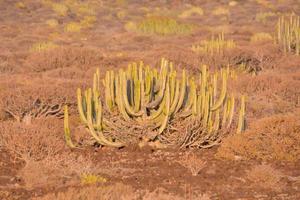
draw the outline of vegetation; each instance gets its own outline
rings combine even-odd
[[[58,45],[50,41],[46,41],[44,42],[40,42],[33,44],[30,50],[33,52],[40,52],[53,49],[58,47]]]
[[[90,184],[103,183],[107,182],[107,179],[97,175],[91,174],[82,174],[81,177],[81,184]]]
[[[268,33],[262,32],[258,33],[256,33],[252,36],[251,37],[250,41],[254,43],[258,42],[267,41],[272,41],[273,39],[272,35]]]
[[[295,53],[296,55],[300,55],[300,17],[295,15],[290,15],[288,19],[284,16],[282,16],[278,19],[277,28],[277,42],[283,49],[284,53]]]
[[[229,69],[223,69],[219,72],[209,73],[205,65],[202,66],[199,82],[193,77],[189,77],[185,70],[182,71],[181,78],[173,67],[172,63],[162,58],[160,72],[147,66],[144,66],[143,62],[130,64],[126,71],[120,69],[118,73],[111,71],[106,72],[105,78],[103,81],[105,88],[105,105],[108,111],[112,113],[118,112],[122,117],[122,119],[129,123],[133,120],[139,123],[139,125],[148,125],[153,133],[150,140],[159,140],[159,138],[168,128],[168,126],[175,118],[195,120],[201,128],[201,132],[206,135],[198,138],[205,138],[212,143],[217,141],[220,131],[231,128],[234,114],[235,104],[235,97],[227,91],[227,84],[229,76]],[[99,144],[116,147],[120,147],[126,145],[121,141],[106,137],[103,133],[104,129],[107,131],[118,128],[106,118],[103,114],[104,109],[100,100],[100,74],[98,69],[94,75],[93,88],[86,89],[82,94],[81,89],[77,89],[78,109],[82,123],[86,126],[93,137]],[[242,96],[237,133],[239,133],[245,129],[245,100]],[[218,89],[218,82],[222,82],[221,89]],[[65,131],[66,138],[69,138],[69,132]],[[65,129],[68,130],[68,125],[65,123]],[[67,140],[69,146],[73,145]],[[65,116],[69,115],[65,111]],[[190,134],[198,134],[193,132]]]
[[[255,19],[257,22],[260,22],[265,24],[267,22],[268,18],[276,16],[276,13],[272,12],[259,12],[261,13],[257,13]]]
[[[212,14],[214,15],[218,15],[216,16],[221,15],[229,15],[230,11],[229,13],[229,9],[222,7],[217,7],[217,8],[213,10]]]
[[[45,22],[49,25],[49,26],[53,28],[58,26],[58,21],[55,19],[50,19]]]
[[[194,27],[194,26],[190,24],[180,23],[178,22],[174,19],[166,17],[158,16],[153,16],[145,19],[140,22],[136,25],[137,31],[144,33],[151,34],[165,35],[176,34],[186,34],[191,33]]]
[[[220,33],[216,39],[212,36],[211,40],[203,40],[197,45],[192,45],[192,51],[196,53],[199,53],[208,55],[212,56],[217,55],[223,55],[226,50],[234,48],[236,46],[233,40],[225,40],[224,35],[224,33]]]
[[[181,18],[188,18],[194,15],[197,15],[202,16],[204,13],[203,9],[200,7],[195,6],[191,6],[190,8],[182,12],[179,16]]]

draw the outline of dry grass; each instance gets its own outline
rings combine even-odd
[[[252,127],[247,131],[243,134],[233,135],[226,139],[218,150],[216,155],[218,158],[233,159],[239,158],[246,159],[276,160],[291,161],[296,161],[300,159],[300,120],[299,115],[291,114],[285,115],[277,115],[263,119],[253,123]]]
[[[35,72],[39,72],[53,69],[71,67],[76,67],[85,68],[88,66],[95,66],[99,64],[103,57],[96,51],[92,49],[83,48],[65,47],[61,47],[54,50],[43,52],[33,53],[28,56],[25,62],[25,64]]]
[[[49,120],[42,120],[44,119],[34,121],[31,125],[26,126],[22,123],[18,123],[11,121],[7,121],[0,123],[1,134],[0,137],[0,145],[22,157],[24,156],[32,158],[34,160],[40,160],[48,156],[53,156],[57,154],[63,150],[65,146],[64,141],[60,133],[61,133],[62,126],[59,119],[55,119]]]
[[[252,37],[251,35],[250,41],[254,43],[258,42],[262,42],[271,41],[273,40],[273,36],[272,38],[271,34],[263,32],[259,32],[261,33],[255,33]]]
[[[33,52],[39,52],[48,51],[54,49],[58,47],[58,45],[53,42],[49,41],[44,41],[46,42],[40,42],[33,44],[31,48],[29,49]]]
[[[203,9],[200,7],[194,6],[190,6],[190,8],[187,8],[189,9],[183,11],[179,16],[179,18],[189,18],[193,16],[202,16],[204,13]]]
[[[176,20],[171,18],[159,16],[153,16],[145,19],[140,22],[136,25],[137,29],[137,31],[144,33],[151,34],[165,35],[180,34],[187,34],[191,33],[194,27],[193,25],[184,23],[177,22]]]
[[[253,167],[253,168],[248,171],[246,176],[248,180],[250,180],[254,186],[259,186],[257,187],[268,189],[279,190],[281,185],[280,182],[282,176],[281,172],[275,169],[269,165],[263,164],[262,165],[258,165]]]
[[[50,19],[46,21],[46,24],[50,26],[52,28],[53,28],[57,27],[59,23],[58,22],[56,19]]]
[[[259,12],[261,13],[257,13],[255,19],[256,21],[261,23],[265,24],[269,18],[276,16],[276,13],[272,12]]]
[[[184,167],[188,169],[192,174],[193,176],[197,176],[200,172],[206,165],[206,161],[204,161],[198,157],[197,158],[196,154],[189,152],[191,153],[186,153],[183,157],[182,156],[178,162],[180,164]]]
[[[213,16],[214,15],[218,15],[216,16],[223,15],[229,15],[230,13],[229,9],[224,7],[218,7],[216,8],[212,11]]]
[[[82,28],[81,24],[77,22],[72,22],[68,23],[64,28],[64,31],[66,32],[77,33],[75,32],[80,32]]]
[[[34,200],[51,200],[55,199],[56,200],[94,200],[98,199],[105,200],[133,200],[138,199],[138,195],[137,195],[132,187],[128,186],[125,185],[121,183],[117,183],[117,184],[110,186],[106,186],[100,187],[95,185],[81,188],[77,188],[73,187],[69,188],[65,191],[63,191],[56,193],[51,193],[44,196],[42,197],[38,197],[32,199]]]

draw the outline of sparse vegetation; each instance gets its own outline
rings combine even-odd
[[[252,169],[247,172],[247,179],[249,179],[255,187],[256,186],[262,188],[275,190],[275,191],[280,189],[281,187],[280,181],[282,177],[282,173],[279,171],[270,166],[271,165],[261,164],[263,165],[259,165],[252,167]]]
[[[192,174],[193,176],[197,176],[200,172],[206,165],[206,161],[204,161],[196,156],[194,153],[186,153],[178,162],[184,167],[188,169]]]
[[[300,144],[299,133],[300,129],[299,116],[292,115],[286,116],[279,116],[281,115],[262,119],[262,122],[258,122],[254,124],[251,130],[247,131],[243,134],[239,134],[233,135],[227,138],[219,149],[216,157],[222,158],[231,159],[239,158],[247,160],[248,159],[275,160],[282,160],[295,161],[300,159]]]
[[[137,31],[144,33],[151,34],[165,35],[180,34],[188,34],[192,32],[194,28],[194,26],[190,24],[187,24],[178,22],[174,19],[166,17],[158,16],[153,16],[147,18],[136,24],[136,27]]]
[[[269,41],[273,41],[273,38],[271,34],[263,32],[259,32],[261,33],[255,33],[252,37],[251,35],[250,41],[254,43],[259,42]]]
[[[92,174],[82,174],[81,177],[81,184],[90,184],[103,183],[107,182],[107,179],[101,176]]]
[[[300,16],[291,15],[287,18],[283,16],[278,19],[277,28],[277,42],[283,50],[284,53],[295,53],[296,55],[300,55]]]
[[[218,15],[216,16],[223,15],[229,15],[230,14],[229,9],[228,9],[224,7],[219,7],[215,8],[212,12],[213,15]]]
[[[272,12],[259,12],[261,13],[257,13],[255,19],[257,22],[260,22],[265,24],[267,22],[268,18],[276,16],[276,13]]]
[[[31,48],[29,49],[33,52],[40,52],[50,50],[58,47],[58,45],[50,41],[46,41],[44,42],[40,42],[33,44]]]
[[[193,52],[207,55],[212,56],[218,55],[222,55],[227,51],[230,49],[234,48],[236,46],[234,41],[232,40],[225,40],[224,33],[220,33],[216,39],[213,35],[211,39],[212,40],[203,40],[199,43],[201,44],[192,45],[192,50]]]
[[[76,22],[71,22],[67,24],[64,29],[66,33],[67,32],[72,32],[70,33],[75,32],[80,32],[82,28],[82,25],[80,23]]]
[[[51,27],[54,28],[58,26],[58,21],[55,19],[50,19],[45,22]]]
[[[299,199],[300,189],[299,165],[300,159],[300,80],[299,55],[300,21],[299,16],[300,4],[295,0],[254,0],[204,1],[170,0],[151,1],[111,0],[0,0],[0,199],[67,200],[170,200],[255,199]]]
[[[202,16],[204,13],[203,9],[201,7],[191,6],[190,8],[182,12],[179,16],[181,18],[188,18],[194,15]]]

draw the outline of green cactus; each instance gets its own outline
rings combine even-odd
[[[240,133],[245,130],[245,106],[246,108],[245,103],[245,97],[246,96],[242,95],[241,98],[240,108],[238,122],[237,133]]]
[[[206,140],[217,137],[218,131],[222,129],[228,129],[232,127],[235,107],[235,100],[233,94],[228,94],[227,83],[230,77],[229,68],[222,69],[219,76],[219,72],[209,73],[207,65],[202,66],[199,82],[193,77],[188,77],[187,72],[183,69],[181,76],[177,74],[172,63],[163,58],[161,61],[160,72],[147,66],[142,62],[129,64],[126,70],[121,69],[116,73],[112,71],[106,72],[105,77],[103,81],[105,89],[104,99],[105,107],[102,107],[100,90],[100,74],[98,69],[93,78],[93,87],[86,90],[82,93],[81,89],[77,89],[77,98],[78,110],[81,121],[88,130],[91,135],[99,144],[116,147],[120,147],[125,145],[125,143],[116,141],[116,138],[112,139],[107,138],[102,134],[115,130],[122,131],[122,124],[135,122],[144,126],[149,125],[155,134],[151,136],[151,140],[157,140],[165,133],[168,128],[170,123],[177,120],[177,115],[181,119],[188,119],[195,120],[201,124],[201,130],[205,133],[202,137]],[[237,132],[242,132],[245,128],[245,97],[242,97]],[[103,116],[103,110],[109,110],[108,115],[115,115],[116,111],[121,115],[124,122],[118,125]],[[222,86],[221,90],[218,90],[218,77],[221,77]],[[64,131],[68,133],[68,125]]]
[[[71,138],[70,130],[69,125],[69,120],[68,107],[66,104],[64,107],[64,132],[66,143],[70,148],[75,148],[75,146],[72,141]]]

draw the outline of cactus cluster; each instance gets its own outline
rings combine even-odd
[[[86,90],[82,93],[79,88],[77,92],[78,109],[81,120],[87,128],[95,140],[102,145],[118,147],[125,145],[125,144],[114,139],[105,137],[103,131],[113,125],[103,115],[104,106],[108,114],[118,113],[122,116],[122,120],[126,122],[134,121],[142,125],[150,124],[154,133],[150,139],[153,140],[158,140],[161,135],[168,130],[170,124],[175,120],[189,119],[198,121],[207,134],[216,133],[220,130],[228,129],[232,127],[234,117],[235,103],[235,96],[227,91],[227,83],[230,76],[229,68],[225,68],[214,73],[209,72],[206,65],[202,66],[200,76],[196,77],[190,76],[184,69],[180,75],[175,69],[172,62],[162,58],[160,70],[146,66],[142,62],[129,64],[127,70],[121,69],[117,72],[111,71],[107,71],[103,80],[105,98],[103,107],[100,98],[100,75],[98,69],[94,75],[93,87]],[[238,127],[237,132],[242,132],[245,127],[245,98],[242,96],[240,106]],[[67,132],[65,137],[70,138],[68,125],[66,125]],[[66,141],[71,145],[69,139]]]
[[[236,46],[233,40],[225,40],[224,33],[220,33],[216,39],[213,35],[211,39],[212,40],[203,40],[199,43],[201,44],[193,45],[192,44],[192,48],[191,48],[193,52],[198,53],[204,54],[212,56],[219,55],[223,55],[226,50],[234,48]]]
[[[295,15],[289,15],[291,16],[287,19],[284,15],[278,19],[277,28],[277,43],[282,47],[284,52],[287,53],[295,53],[296,55],[300,55],[300,17]]]

